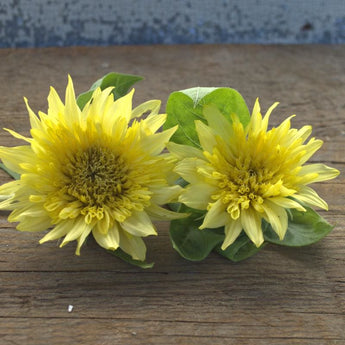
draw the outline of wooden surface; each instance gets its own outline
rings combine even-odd
[[[95,345],[118,344],[199,344],[244,344],[287,344],[318,345],[345,344],[345,217],[344,213],[345,75],[345,46],[150,46],[144,47],[65,48],[22,50],[0,50],[0,127],[11,128],[23,134],[28,134],[29,122],[23,99],[26,95],[34,111],[47,109],[46,100],[50,85],[54,85],[60,94],[64,92],[68,72],[73,76],[77,92],[85,91],[92,82],[109,71],[138,74],[146,77],[136,88],[135,102],[139,103],[152,98],[163,99],[163,107],[170,92],[194,86],[229,86],[241,91],[251,109],[255,99],[259,96],[264,110],[275,101],[282,102],[271,118],[274,125],[289,115],[297,114],[292,125],[298,128],[306,124],[313,124],[313,134],[324,141],[324,147],[312,158],[314,162],[321,161],[339,169],[343,173],[335,180],[317,184],[315,188],[329,203],[330,212],[321,212],[328,221],[336,225],[332,233],[317,244],[304,248],[288,248],[268,246],[251,259],[235,264],[212,253],[204,262],[194,263],[183,260],[171,247],[168,236],[168,223],[158,223],[160,236],[148,240],[148,258],[156,262],[152,270],[142,270],[128,265],[106,253],[91,240],[84,246],[80,258],[74,255],[74,242],[60,249],[55,242],[39,245],[40,233],[23,233],[15,230],[14,225],[7,222],[7,212],[0,212],[0,344],[42,345],[53,344],[90,344]],[[19,143],[7,133],[0,131],[0,145],[15,145]],[[0,184],[8,181],[9,177],[0,171]],[[73,310],[69,313],[68,305],[73,305]]]

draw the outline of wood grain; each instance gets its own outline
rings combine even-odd
[[[175,344],[286,345],[290,344],[309,345],[345,344],[345,209],[344,205],[345,83],[345,46],[262,46],[206,45],[202,46],[142,46],[87,48],[67,48],[0,50],[0,75],[1,79],[0,126],[29,134],[29,122],[23,99],[26,95],[34,111],[46,111],[46,98],[51,84],[63,94],[69,72],[72,76],[78,93],[88,88],[93,81],[109,71],[145,75],[145,80],[136,86],[135,104],[154,98],[162,99],[164,104],[170,92],[194,86],[228,86],[238,89],[244,96],[250,108],[258,95],[264,110],[276,101],[282,102],[271,118],[274,125],[294,113],[293,127],[313,124],[313,134],[324,141],[323,148],[312,158],[314,162],[322,161],[339,169],[342,174],[335,180],[317,184],[315,188],[328,202],[330,210],[321,214],[336,227],[330,235],[318,243],[304,248],[279,248],[270,244],[249,260],[234,264],[213,253],[201,263],[185,261],[170,247],[167,222],[157,223],[160,236],[147,239],[149,260],[156,261],[153,270],[143,270],[129,266],[104,251],[90,238],[82,249],[81,257],[74,256],[74,243],[60,249],[56,242],[39,245],[40,233],[17,232],[14,225],[7,222],[7,212],[0,212],[0,344],[52,345],[57,344]],[[6,132],[0,131],[0,145],[14,146],[19,143]],[[4,172],[0,171],[0,184],[10,180]],[[68,305],[74,306],[70,313]]]

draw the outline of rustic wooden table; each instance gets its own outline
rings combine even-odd
[[[213,253],[205,261],[198,263],[188,262],[179,257],[169,243],[167,222],[158,224],[160,236],[148,240],[149,256],[156,263],[154,269],[146,270],[132,267],[109,255],[91,240],[84,246],[80,258],[74,255],[75,245],[70,244],[60,250],[55,242],[39,245],[40,233],[22,233],[15,230],[14,225],[7,222],[7,212],[0,212],[0,344],[42,345],[67,344],[99,345],[112,344],[213,344],[244,344],[302,344],[345,344],[345,209],[344,204],[345,184],[343,173],[337,179],[316,185],[315,189],[328,201],[330,212],[321,212],[327,220],[336,225],[333,232],[317,244],[304,248],[280,248],[268,246],[254,257],[238,264],[232,263]],[[312,161],[322,161],[344,172],[345,118],[345,46],[165,46],[0,50],[0,127],[10,128],[28,135],[29,121],[22,97],[27,96],[34,111],[46,110],[46,98],[50,85],[54,85],[60,94],[64,92],[68,72],[74,79],[77,92],[86,90],[93,81],[110,71],[137,74],[147,78],[136,86],[135,102],[139,103],[152,98],[160,98],[165,103],[170,92],[194,86],[230,86],[239,90],[244,96],[250,109],[258,95],[264,110],[276,100],[282,103],[271,117],[273,124],[279,124],[287,115],[298,114],[293,121],[294,128],[312,123],[315,136],[324,140],[324,145]],[[0,145],[15,145],[19,143],[6,132],[0,131]],[[0,172],[0,184],[10,179],[4,172]]]

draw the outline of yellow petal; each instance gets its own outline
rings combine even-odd
[[[35,232],[47,230],[48,228],[52,226],[50,218],[46,216],[42,217],[36,217],[26,216],[25,218],[20,220],[20,222],[17,226],[16,229],[22,231]]]
[[[171,211],[162,207],[158,206],[154,204],[152,204],[147,208],[145,210],[150,217],[152,221],[160,221],[178,219],[185,218],[189,216],[189,214],[185,213],[180,213]]]
[[[294,208],[300,211],[306,211],[306,210],[302,205],[295,201],[291,199],[283,197],[274,197],[269,199],[271,202],[281,207],[286,208]]]
[[[305,186],[302,186],[298,193],[294,194],[294,198],[305,203],[313,206],[317,206],[323,209],[328,210],[328,206],[326,202],[321,198],[319,196],[314,190],[309,187]]]
[[[194,147],[187,145],[185,145],[177,144],[173,142],[169,142],[166,146],[171,153],[181,159],[191,157],[189,158],[195,157],[199,158],[204,159],[204,155],[203,155],[202,151]]]
[[[323,141],[312,138],[305,146],[306,153],[303,155],[299,162],[300,165],[304,164],[322,145],[323,143]]]
[[[147,113],[147,116],[150,116],[158,114],[161,105],[161,101],[159,100],[151,100],[141,104],[134,109],[133,110],[131,116],[131,118],[140,117],[144,114]]]
[[[96,229],[93,229],[92,232],[95,239],[100,246],[108,250],[115,250],[119,247],[120,239],[118,223],[114,222],[113,226],[109,228],[107,233],[105,234],[100,232]]]
[[[208,123],[208,126],[212,128],[218,136],[219,134],[225,142],[228,142],[230,137],[234,134],[233,133],[232,127],[230,123],[225,117],[218,109],[216,106],[212,105],[208,105],[203,108],[203,113]]]
[[[208,228],[215,228],[223,226],[230,220],[229,216],[225,209],[225,205],[223,204],[221,200],[217,200],[211,207],[209,211],[206,214],[204,220],[202,224],[199,228],[201,229]]]
[[[8,147],[4,147],[0,146],[0,157],[4,164],[11,170],[20,174],[24,173],[25,171],[20,166],[21,163],[31,161],[32,159],[32,151],[30,147],[31,146],[22,146]]]
[[[300,177],[301,176],[314,173],[318,174],[316,175],[318,176],[308,183],[318,182],[332,179],[339,175],[340,172],[336,169],[327,166],[323,164],[310,164],[312,165],[307,165],[303,166],[299,173]]]
[[[41,244],[45,242],[58,239],[66,235],[73,227],[75,223],[74,221],[69,220],[65,221],[61,221],[38,242]]]
[[[238,220],[232,220],[228,222],[225,226],[225,238],[223,243],[221,247],[222,250],[224,250],[234,242],[240,234],[242,230],[242,225],[240,219],[236,219]]]
[[[4,128],[4,130],[6,130],[8,132],[14,137],[18,139],[23,140],[29,143],[33,142],[32,141],[32,138],[29,138],[25,137],[22,135],[10,129]]]
[[[143,237],[151,235],[157,235],[157,233],[154,227],[150,218],[145,211],[134,211],[131,216],[127,218],[124,222],[121,223],[121,227],[127,232],[135,236],[141,236]]]
[[[26,98],[24,98],[25,103],[29,114],[31,128],[34,129],[41,129],[42,127],[41,121],[38,118],[35,114],[30,107]]]
[[[125,252],[130,255],[135,260],[145,261],[146,251],[146,247],[144,242],[141,237],[134,236],[130,234],[123,230],[121,231],[120,229],[120,248]]]
[[[153,192],[152,199],[153,202],[157,204],[162,205],[173,201],[177,201],[178,196],[180,195],[183,189],[178,185],[174,185],[176,186],[168,186],[164,187],[160,186],[150,188],[151,192]]]
[[[273,229],[278,235],[281,241],[283,239],[287,230],[288,224],[288,219],[287,214],[284,208],[275,204],[275,203],[271,202],[267,200],[260,206],[262,206],[264,210],[267,217],[267,221],[269,222]]]
[[[207,169],[207,164],[205,160],[203,160],[196,158],[186,158],[177,164],[175,171],[177,173],[185,180],[190,183],[200,183],[205,182],[203,178],[198,172],[199,169],[203,168]]]
[[[0,186],[0,200],[2,199],[6,199],[13,194],[19,189],[21,185],[20,181],[16,180],[4,184]]]
[[[69,231],[65,237],[63,241],[60,246],[61,247],[65,245],[69,242],[77,239],[81,236],[86,233],[89,234],[92,228],[91,225],[87,224],[84,219],[85,218],[79,217],[81,218],[77,219],[73,226]]]
[[[185,190],[180,196],[179,201],[187,205],[188,206],[196,209],[205,210],[211,201],[211,196],[218,188],[212,185],[199,183],[195,183],[188,186]]]
[[[76,100],[73,83],[72,79],[69,75],[68,77],[68,84],[66,89],[65,100],[65,111],[64,109],[65,114],[65,118],[68,124],[69,122],[70,126],[74,126],[77,122],[79,125],[81,117],[80,116],[81,112],[76,102]]]
[[[176,126],[162,132],[144,137],[141,141],[142,148],[148,153],[151,155],[157,155],[162,152],[166,145],[169,141],[171,137],[175,132],[177,130],[178,126]]]
[[[262,121],[261,126],[261,130],[266,132],[268,127],[269,118],[272,112],[279,104],[279,102],[275,102],[267,111]]]
[[[264,240],[261,225],[261,218],[259,214],[250,208],[245,210],[241,210],[241,222],[244,230],[253,243],[258,247],[264,242]]]
[[[215,136],[216,135],[213,129],[206,125],[202,122],[198,120],[196,121],[195,122],[196,129],[199,139],[200,143],[203,149],[203,150],[207,151],[212,154],[213,150],[213,149],[216,145],[217,144]]]
[[[114,123],[117,119],[121,117],[125,119],[127,124],[128,124],[131,118],[132,110],[132,101],[133,95],[135,90],[133,88],[129,93],[124,96],[119,98],[108,108],[107,112],[104,116],[105,120],[109,123]]]
[[[48,116],[57,119],[61,119],[63,116],[65,107],[56,91],[52,86],[50,90],[48,97]]]
[[[147,135],[150,135],[156,133],[158,129],[159,129],[162,127],[166,120],[166,114],[162,114],[158,115],[151,115],[146,118],[146,119],[141,121],[142,127]]]

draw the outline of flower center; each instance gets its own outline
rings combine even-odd
[[[83,202],[89,205],[94,205],[101,206],[117,197],[124,192],[129,187],[127,175],[128,175],[128,167],[122,157],[116,155],[108,149],[99,147],[91,147],[86,150],[77,152],[70,160],[66,168],[66,174],[70,180],[68,187],[68,193]]]
[[[265,197],[279,194],[282,183],[279,177],[265,168],[254,168],[249,160],[243,161],[237,159],[235,165],[228,164],[223,174],[217,171],[212,172],[213,177],[218,180],[218,191],[211,196],[214,201],[221,199],[222,203],[226,205],[226,209],[233,219],[238,219],[241,211],[247,209],[251,206],[255,208],[259,212],[264,212],[262,206]]]
[[[85,216],[86,223],[91,223],[94,218],[102,219],[105,211],[110,217],[118,221],[123,222],[131,213],[133,209],[142,210],[145,206],[149,204],[150,194],[146,188],[139,185],[131,177],[131,172],[127,163],[123,157],[104,147],[92,146],[85,150],[79,151],[69,158],[68,162],[63,169],[64,174],[67,178],[68,182],[62,191],[76,201],[76,207],[78,212]]]

